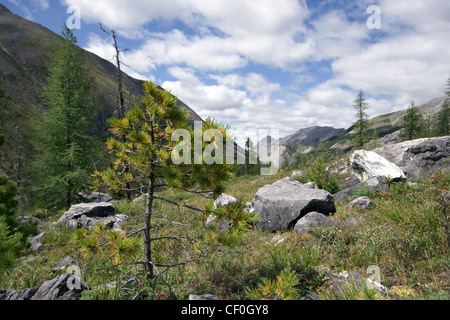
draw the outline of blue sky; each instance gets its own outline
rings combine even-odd
[[[120,46],[129,50],[123,54],[123,62],[129,66],[125,71],[134,77],[151,80],[171,91],[204,118],[210,116],[231,126],[237,134],[272,129],[279,130],[281,137],[312,125],[327,125],[339,128],[348,128],[355,120],[353,101],[360,88],[364,91],[370,105],[369,117],[407,108],[412,99],[418,104],[444,95],[445,84],[450,75],[450,0],[357,0],[351,1],[255,0],[96,0],[0,0],[13,12],[59,33],[64,22],[68,19],[67,8],[72,5],[81,11],[81,29],[75,31],[80,46],[112,61],[114,52],[110,38],[100,31],[99,22],[118,32]],[[369,29],[366,22],[374,13],[366,10],[374,4],[379,9],[380,29]]]

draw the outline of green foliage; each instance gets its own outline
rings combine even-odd
[[[407,110],[406,114],[403,118],[402,132],[400,136],[403,140],[411,140],[419,138],[422,136],[424,130],[425,124],[423,117],[420,113],[417,106],[415,104],[413,100],[410,106]]]
[[[300,282],[298,277],[295,272],[289,269],[285,269],[277,276],[275,280],[264,278],[261,281],[261,282],[256,289],[247,289],[246,294],[247,298],[251,300],[296,300],[299,294],[299,290],[296,287]]]
[[[367,140],[367,130],[369,127],[369,120],[368,122],[366,111],[369,107],[369,106],[365,98],[362,89],[354,100],[354,107],[357,111],[357,120],[354,126],[356,131],[355,144],[356,148],[362,148]]]
[[[3,216],[0,216],[0,275],[3,275],[3,272],[11,268],[16,264],[17,254],[18,251],[21,247],[21,241],[22,235],[18,233],[11,235],[10,230]]]
[[[259,214],[255,212],[250,212],[247,207],[246,203],[243,201],[238,201],[228,204],[227,206],[218,208],[212,212],[210,207],[205,213],[215,214],[219,220],[223,220],[230,221],[232,226],[229,232],[236,233],[248,231],[252,229],[254,224],[260,220]]]
[[[63,37],[51,57],[51,62],[42,95],[43,100],[47,107],[47,111],[38,116],[35,123],[36,127],[35,145],[38,152],[35,163],[35,170],[38,180],[42,182],[37,191],[42,206],[49,208],[61,208],[68,207],[76,200],[80,198],[79,192],[86,189],[89,181],[89,173],[93,171],[96,160],[93,139],[90,135],[92,128],[93,113],[95,109],[91,99],[92,85],[83,66],[84,60],[83,52],[76,45],[76,40],[71,31],[66,28],[63,32]]]
[[[437,116],[436,125],[435,123],[436,130],[435,128],[436,132],[435,135],[440,136],[445,136],[450,135],[450,98],[443,103],[442,107]]]
[[[332,176],[326,168],[323,158],[319,156],[316,160],[312,168],[312,172],[306,176],[308,180],[316,183],[319,188],[320,189],[329,191],[332,195],[340,191],[342,187],[337,181],[336,177]]]

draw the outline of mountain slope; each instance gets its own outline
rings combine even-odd
[[[58,43],[60,36],[40,25],[25,19],[12,13],[4,6],[0,4],[0,132],[7,134],[7,142],[0,151],[0,173],[5,172],[13,177],[18,169],[18,160],[19,156],[23,158],[22,164],[26,168],[32,160],[33,150],[30,140],[33,131],[31,119],[36,112],[45,112],[45,107],[41,100],[39,92],[42,88],[49,63],[49,55]],[[107,134],[108,125],[106,120],[115,115],[118,104],[116,76],[117,68],[110,62],[101,58],[90,52],[85,51],[85,66],[93,80],[96,89],[95,98],[98,108],[96,116],[98,126],[97,131],[101,137]],[[132,78],[125,73],[121,73],[124,83],[124,93],[128,106],[137,103],[143,95],[142,89],[143,81]],[[185,107],[190,114],[190,122],[202,120],[196,113],[180,100],[179,105]],[[22,154],[19,155],[18,145],[22,146]]]

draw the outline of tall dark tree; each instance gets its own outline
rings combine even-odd
[[[36,123],[36,134],[35,141],[38,154],[35,164],[37,175],[40,180],[39,194],[45,207],[70,207],[76,199],[80,198],[80,193],[88,187],[90,172],[94,172],[94,155],[93,140],[90,135],[95,107],[92,97],[92,84],[84,65],[84,55],[81,49],[76,46],[77,41],[70,29],[64,27],[61,40],[52,55],[42,95],[43,100],[48,110],[39,116]]]
[[[411,101],[411,104],[407,111],[406,115],[403,117],[402,132],[400,135],[401,138],[405,140],[411,140],[415,139],[420,138],[423,132],[425,124],[423,116],[419,111],[418,107],[415,105],[414,101]]]
[[[369,127],[369,123],[367,117],[366,111],[369,107],[369,106],[364,96],[364,93],[361,89],[354,101],[354,107],[357,111],[357,120],[354,126],[356,131],[355,146],[358,148],[362,148],[364,144],[367,140],[367,130]]]

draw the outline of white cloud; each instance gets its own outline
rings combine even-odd
[[[418,103],[443,95],[443,87],[450,71],[448,67],[450,28],[450,3],[446,0],[415,1],[401,0],[392,1],[380,0],[382,30],[368,30],[365,21],[367,14],[365,8],[374,3],[369,0],[361,0],[351,3],[326,1],[314,10],[314,17],[303,1],[291,0],[276,1],[266,0],[217,0],[213,1],[187,0],[158,1],[152,0],[112,1],[62,0],[67,4],[80,5],[84,21],[102,22],[109,27],[117,29],[125,37],[142,37],[141,45],[123,55],[124,62],[130,66],[129,74],[149,78],[160,69],[167,69],[173,80],[161,81],[163,87],[171,90],[203,117],[212,116],[224,122],[236,125],[240,129],[269,128],[280,127],[285,135],[311,125],[330,125],[336,127],[349,127],[354,120],[353,100],[360,88],[370,97],[370,116],[406,108],[412,98]],[[110,59],[114,53],[110,42],[98,36],[91,36],[87,49]],[[270,68],[282,72],[292,80],[292,86],[283,87],[263,72]],[[145,30],[146,25],[151,22],[165,25],[161,30]],[[306,85],[308,89],[304,92],[293,91],[294,85]],[[250,69],[255,65],[260,67],[257,72]]]

